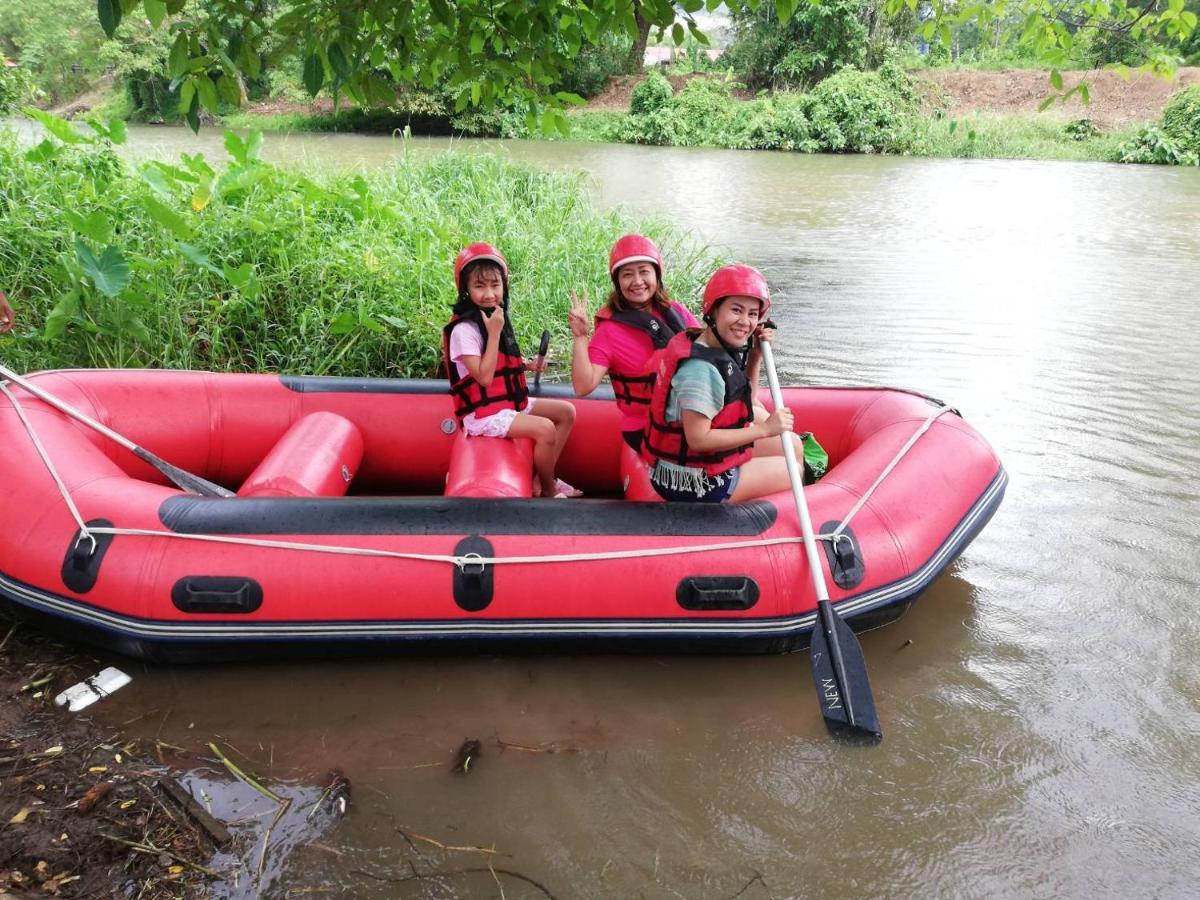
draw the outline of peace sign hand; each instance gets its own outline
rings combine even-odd
[[[568,319],[572,335],[577,338],[588,338],[590,331],[590,325],[588,312],[589,298],[585,288],[580,297],[573,288],[571,293],[571,306]]]

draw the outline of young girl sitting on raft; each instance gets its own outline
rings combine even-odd
[[[708,281],[703,298],[704,330],[693,329],[673,337],[663,352],[649,409],[649,424],[643,456],[651,466],[651,483],[664,500],[696,502],[744,501],[790,488],[780,435],[792,428],[794,415],[786,407],[756,418],[754,400],[761,362],[757,341],[771,341],[774,327],[764,324],[772,299],[763,274],[748,265],[731,265],[718,270]]]
[[[443,350],[455,412],[467,436],[529,438],[534,442],[535,496],[560,497],[578,496],[580,492],[555,477],[555,466],[576,418],[573,405],[562,400],[529,397],[525,377],[526,366],[506,314],[508,306],[508,266],[500,251],[488,243],[474,243],[461,250],[453,267],[457,297],[450,323],[443,329]]]
[[[613,288],[604,306],[595,316],[595,333],[589,342],[588,297],[585,290],[580,297],[573,290],[569,324],[573,336],[572,384],[577,396],[591,394],[607,373],[612,384],[620,417],[619,426],[625,441],[636,451],[641,450],[657,366],[652,358],[675,334],[700,324],[689,310],[670,299],[662,282],[663,263],[659,249],[649,238],[635,234],[622,237],[615,243],[610,254],[609,267]]]

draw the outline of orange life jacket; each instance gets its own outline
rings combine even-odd
[[[674,335],[687,329],[687,324],[673,304],[667,311],[663,319],[643,310],[624,310],[613,312],[605,307],[596,313],[594,321],[597,329],[603,321],[611,321],[637,330],[648,335],[653,343],[654,351],[640,371],[626,373],[609,370],[609,375],[618,407],[622,412],[640,416],[644,411],[628,407],[649,406],[653,390],[659,359],[659,354]]]
[[[496,368],[491,382],[486,389],[468,373],[459,378],[457,366],[450,358],[450,336],[454,327],[461,322],[471,322],[479,329],[486,343],[486,332],[481,311],[476,310],[460,316],[455,314],[443,330],[443,350],[450,393],[453,399],[455,415],[461,420],[472,411],[480,418],[492,415],[504,409],[522,410],[527,404],[528,393],[524,360],[514,342],[509,352],[505,352],[503,339],[497,354]]]
[[[682,422],[667,422],[666,413],[672,379],[682,362],[689,359],[700,359],[714,366],[720,374],[725,386],[724,405],[712,419],[712,427],[717,429],[744,428],[753,423],[752,391],[740,363],[724,348],[710,348],[694,341],[697,331],[676,334],[662,352],[651,402],[649,421],[643,455],[651,465],[659,459],[679,465],[702,469],[709,475],[721,474],[750,460],[753,449],[753,441],[726,450],[702,452],[693,450],[688,446]]]

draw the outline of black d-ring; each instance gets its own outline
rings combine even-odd
[[[464,561],[455,566],[453,577],[453,593],[456,604],[465,611],[476,612],[484,609],[492,602],[494,587],[494,566],[482,562]],[[494,547],[482,536],[474,535],[465,538],[457,544],[454,550],[455,556],[472,558],[490,558],[494,556]]]
[[[93,534],[89,531],[76,530],[67,548],[61,571],[62,581],[70,590],[78,594],[87,593],[94,585],[98,577],[99,568],[113,539],[111,534]],[[85,522],[86,528],[113,528],[113,522],[106,519],[94,519]]]

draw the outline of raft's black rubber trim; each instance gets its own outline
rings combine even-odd
[[[166,499],[158,511],[163,527],[182,534],[245,535],[295,534],[300,535],[441,535],[445,534],[524,535],[759,536],[776,522],[777,508],[766,499],[736,504],[664,503],[574,499],[569,502],[547,499],[429,497],[425,498],[205,498],[194,495],[178,495]]]
[[[494,591],[494,565],[478,563],[469,563],[452,569],[452,590],[456,604],[462,609],[469,612],[477,612],[486,608],[492,602]],[[485,558],[495,557],[494,545],[479,535],[472,535],[459,542],[454,549],[454,555],[463,556],[473,553]]]
[[[690,610],[744,610],[753,607],[760,597],[760,590],[756,581],[750,576],[693,576],[682,579],[676,588],[676,600],[682,608]]]
[[[442,379],[397,379],[325,376],[280,376],[280,383],[288,389],[300,393],[414,394],[449,396],[446,381]],[[538,396],[577,399],[570,385],[542,382]],[[614,400],[611,385],[599,386],[596,391],[588,395],[588,400]]]
[[[114,536],[110,534],[92,535],[83,539],[78,529],[72,537],[66,551],[61,572],[62,581],[70,590],[78,594],[84,594],[91,590],[97,580],[100,566]],[[84,523],[90,528],[113,528],[112,520],[97,518]]]
[[[186,576],[177,581],[172,589],[172,603],[181,611],[189,613],[221,613],[244,614],[256,611],[263,603],[263,592],[260,584],[252,578],[231,576]]]

